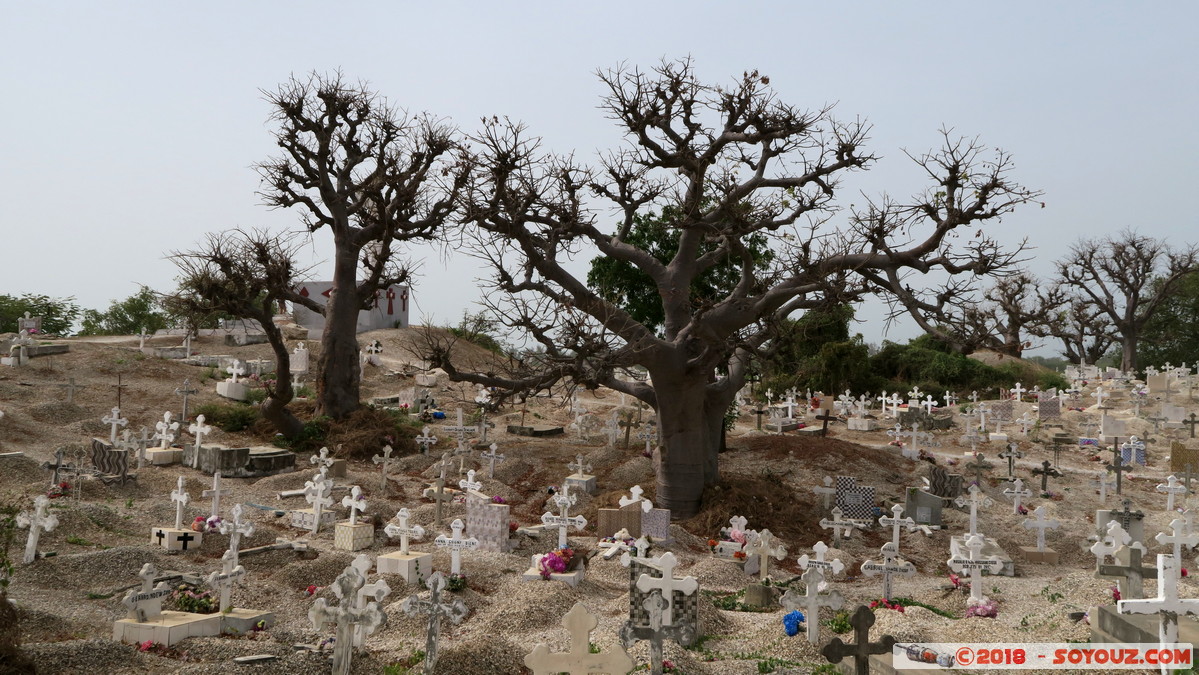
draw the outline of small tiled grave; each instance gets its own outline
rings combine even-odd
[[[221,617],[220,613],[202,614],[161,610],[162,599],[171,594],[172,590],[165,582],[154,583],[159,573],[152,564],[146,563],[138,575],[142,580],[141,588],[130,591],[121,601],[128,611],[127,617],[114,622],[113,640],[130,644],[139,644],[149,641],[170,647],[189,637],[209,637],[221,634]]]

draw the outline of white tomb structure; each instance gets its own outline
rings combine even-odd
[[[409,311],[410,289],[407,285],[394,285],[378,291],[373,309],[359,311],[357,326],[357,332],[396,327],[403,328],[409,327]],[[295,322],[308,330],[308,339],[319,339],[324,329],[325,317],[293,302],[292,311]],[[303,282],[296,290],[301,295],[321,304],[326,303],[333,286],[331,281]]]

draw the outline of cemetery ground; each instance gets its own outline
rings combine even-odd
[[[421,494],[437,477],[435,461],[455,444],[446,419],[427,424],[439,441],[426,456],[407,443],[391,462],[384,492],[378,463],[353,458],[336,486],[360,486],[368,506],[361,517],[375,530],[370,547],[354,552],[335,549],[332,525],[315,535],[292,527],[284,511],[304,507],[303,498],[279,499],[279,492],[303,488],[314,472],[307,451],[298,454],[295,471],[262,477],[223,479],[223,512],[240,503],[257,530],[241,543],[242,552],[278,541],[308,540],[308,551],[276,550],[241,557],[247,575],[232,590],[233,606],[273,612],[273,626],[239,635],[188,638],[171,647],[126,645],[113,640],[113,622],[128,613],[120,601],[144,565],[203,577],[219,569],[229,536],[206,534],[198,550],[179,554],[150,543],[149,532],[175,518],[177,505],[169,498],[180,476],[191,498],[184,521],[208,513],[212,477],[184,465],[145,466],[125,485],[83,480],[50,503],[59,526],[42,534],[37,549],[49,556],[21,565],[25,531],[19,530],[9,553],[16,565],[9,592],[19,608],[22,651],[42,673],[326,673],[329,651],[295,650],[294,645],[321,645],[334,631],[314,631],[308,612],[319,597],[333,604],[332,582],[360,553],[375,557],[399,548],[382,530],[403,507],[428,533],[410,548],[432,554],[433,571],[449,572],[451,555],[432,541],[466,512],[463,503],[448,504],[441,530],[433,526],[435,504]],[[828,581],[845,599],[844,614],[821,609],[820,643],[785,635],[777,602],[762,611],[745,611],[743,591],[753,582],[734,561],[713,555],[708,542],[735,516],[743,516],[752,530],[769,529],[788,552],[770,563],[774,584],[802,590],[798,558],[834,536],[818,524],[830,515],[817,488],[825,477],[850,476],[875,489],[875,502],[883,516],[929,473],[930,461],[904,458],[883,431],[852,432],[836,421],[825,438],[804,431],[776,434],[758,430],[752,412],[740,416],[721,457],[721,482],[706,491],[700,515],[669,525],[673,544],[651,548],[651,557],[670,551],[680,560],[674,574],[699,580],[699,640],[689,650],[667,641],[664,657],[681,673],[811,672],[830,669],[819,648],[834,635],[853,641],[843,622],[855,607],[881,598],[881,580],[858,572],[891,538],[890,526],[857,531],[826,555],[842,561],[845,571]],[[949,584],[950,537],[968,529],[969,509],[944,508],[944,529],[901,533],[901,557],[915,565],[916,576],[895,579],[893,596],[906,604],[902,612],[878,607],[871,640],[888,633],[903,642],[1006,643],[1088,641],[1091,627],[1068,616],[1113,603],[1113,578],[1096,578],[1091,549],[1095,509],[1120,507],[1114,493],[1101,505],[1095,478],[1104,465],[1075,444],[1060,453],[1061,478],[1049,478],[1050,498],[1042,498],[1033,468],[1054,457],[1048,445],[1011,430],[1025,456],[1016,461],[1016,473],[1034,493],[1023,501],[1029,510],[1043,504],[1062,527],[1046,533],[1046,544],[1061,554],[1057,565],[1026,562],[1019,550],[1037,540],[1003,496],[1007,463],[995,456],[1007,444],[985,442],[978,447],[994,466],[982,482],[994,505],[979,510],[978,530],[998,543],[1015,563],[1015,576],[984,576],[983,592],[998,604],[997,617],[966,617],[969,597]],[[100,343],[69,339],[70,353],[34,359],[24,367],[0,369],[0,453],[22,452],[23,456],[0,457],[0,501],[29,509],[37,495],[46,494],[55,449],[110,435],[103,418],[121,397],[121,414],[133,429],[153,425],[182,404],[176,392],[186,377],[195,389],[190,409],[221,402],[213,383],[224,378],[209,369],[144,355],[131,338]],[[521,580],[531,555],[553,549],[554,532],[516,532],[511,552],[466,551],[460,563],[468,585],[454,594],[470,609],[461,624],[442,623],[436,673],[521,673],[525,656],[540,641],[557,653],[569,647],[562,617],[579,601],[600,619],[590,639],[603,653],[616,649],[629,611],[629,571],[616,559],[590,558],[581,584]],[[619,393],[583,391],[577,402],[590,413],[580,434],[563,396],[530,400],[525,423],[565,427],[564,435],[528,438],[505,431],[522,418],[519,405],[502,408],[487,436],[505,456],[490,479],[478,449],[466,462],[485,493],[503,499],[519,527],[538,525],[551,504],[548,486],[560,486],[578,454],[591,466],[599,487],[594,496],[579,491],[574,511],[589,522],[583,532],[569,531],[574,548],[597,552],[598,509],[613,507],[638,484],[653,501],[653,467],[643,442],[620,433],[615,445],[587,420],[603,420],[622,403]],[[380,604],[388,619],[353,655],[354,673],[418,672],[428,621],[401,612],[404,599],[423,590],[395,575],[383,575],[392,591]],[[1123,492],[1144,515],[1146,537],[1163,530],[1177,514],[1165,510],[1165,496],[1154,489],[1168,476],[1168,441],[1152,446],[1149,467],[1123,473]],[[402,375],[404,330],[363,333],[359,343],[383,342],[382,366],[365,366],[363,401],[413,388],[413,380]],[[959,427],[935,434],[942,445],[927,451],[938,465],[971,478]],[[450,419],[458,406],[472,411],[475,391],[441,377],[431,391]],[[270,359],[267,345],[229,347],[208,338],[193,342],[193,352]],[[216,431],[204,442],[231,447],[270,445],[270,437],[249,429],[236,433]],[[1082,413],[1065,411],[1063,430],[1077,437]],[[640,667],[648,663],[649,647],[641,641],[627,651]],[[270,653],[275,661],[235,666],[231,658]],[[1191,577],[1178,585],[1183,598],[1199,593]],[[384,442],[377,437],[358,457],[374,455]],[[346,491],[333,492],[339,521],[346,517],[340,503]],[[446,483],[461,479],[455,461]],[[69,377],[78,387],[67,397]],[[193,442],[182,433],[175,444]]]

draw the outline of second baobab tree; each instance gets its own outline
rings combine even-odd
[[[946,137],[942,149],[914,158],[935,184],[908,204],[881,200],[860,209],[839,209],[835,199],[840,177],[874,162],[864,148],[866,125],[837,121],[829,109],[803,110],[782,102],[760,73],[746,73],[725,87],[699,82],[689,61],[663,63],[649,72],[623,67],[598,74],[606,90],[600,107],[622,132],[626,143],[591,166],[548,152],[519,124],[493,118],[472,140],[471,177],[462,199],[469,251],[492,267],[494,311],[538,344],[540,372],[518,378],[456,369],[449,350],[430,332],[426,356],[453,377],[516,391],[560,376],[587,387],[605,386],[651,404],[659,414],[661,446],[655,455],[657,499],[678,518],[697,512],[705,486],[718,480],[718,452],[724,415],[745,380],[751,361],[769,347],[779,321],[809,309],[856,301],[901,281],[905,272],[988,275],[1011,261],[981,227],[1038,195],[1011,181],[1007,155]],[[652,281],[652,295],[662,306],[662,327],[655,331],[588,284],[570,258],[586,254],[605,256],[633,265]],[[636,222],[652,213],[678,241],[665,262],[629,240]],[[711,296],[692,293],[697,279],[720,265],[733,265],[735,282]],[[766,236],[774,255],[764,269],[751,241]],[[627,381],[617,373],[636,364],[648,370],[651,382]]]

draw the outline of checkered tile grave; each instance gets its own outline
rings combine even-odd
[[[1173,472],[1186,472],[1188,463],[1193,471],[1199,471],[1199,448],[1193,447],[1189,447],[1182,442],[1174,441],[1171,446],[1170,470]]]
[[[1011,421],[1013,417],[1014,402],[1009,399],[1004,401],[997,401],[991,404],[991,410],[989,415],[990,419],[998,421]]]
[[[1060,419],[1061,415],[1061,400],[1058,398],[1041,399],[1038,404],[1038,414],[1040,419],[1045,420],[1053,420]]]
[[[837,476],[836,483],[835,504],[842,512],[845,517],[856,520],[874,520],[875,491],[873,487],[857,485],[855,477]]]
[[[637,580],[643,573],[658,579],[663,576],[662,570],[637,558],[632,558],[629,566],[630,574],[629,590],[630,602],[630,622],[634,627],[649,628],[650,624],[648,613],[642,605],[650,594],[641,591],[636,587]],[[675,625],[690,624],[694,629],[693,635],[700,635],[699,627],[698,604],[701,590],[697,588],[694,593],[687,595],[677,590],[673,592],[673,610],[672,619]]]
[[[496,504],[468,494],[466,509],[466,535],[475,538],[479,541],[478,550],[506,553],[510,550],[509,533],[510,507],[506,504]]]

